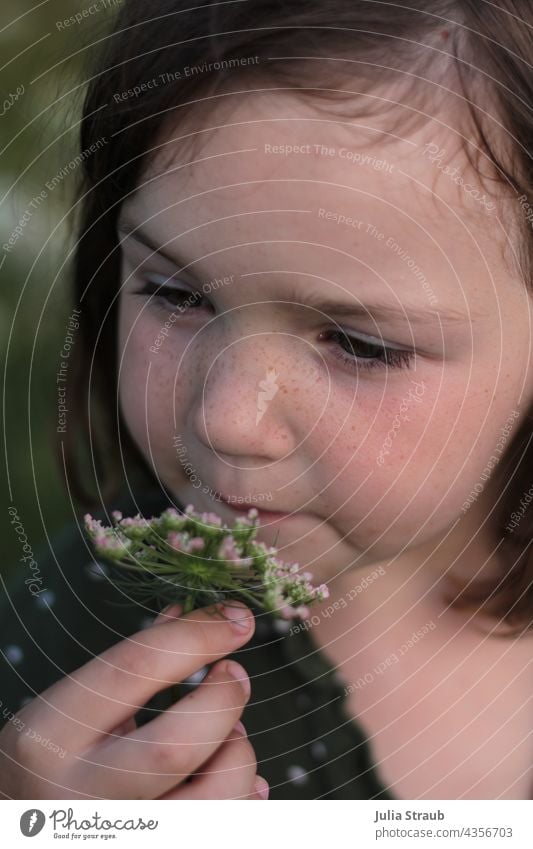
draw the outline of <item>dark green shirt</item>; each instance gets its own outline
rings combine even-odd
[[[252,695],[241,716],[257,757],[257,771],[270,783],[270,799],[395,799],[381,782],[371,759],[369,744],[360,727],[345,713],[343,684],[320,651],[313,646],[306,628],[297,628],[267,615],[257,616],[254,637],[231,656],[245,667],[252,683]],[[128,601],[113,582],[108,566],[94,557],[79,522],[68,526],[36,560],[40,571],[30,570],[21,562],[16,564],[7,583],[3,580],[0,613],[0,726],[29,700],[118,641],[149,625],[158,609]],[[153,491],[134,505],[127,499],[118,500],[115,506],[129,516],[139,511],[148,517],[157,514],[169,504]],[[175,692],[170,688],[159,692],[135,715],[138,726],[144,724],[175,701]],[[179,686],[183,693],[197,685],[207,671],[206,667]],[[29,579],[39,582],[29,591]]]

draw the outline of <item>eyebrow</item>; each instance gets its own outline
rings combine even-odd
[[[303,296],[295,292],[293,299],[289,297],[285,302],[290,304],[308,306],[329,316],[360,319],[365,318],[381,319],[390,323],[407,321],[418,324],[426,324],[431,321],[447,325],[455,325],[474,322],[477,318],[484,317],[485,313],[470,312],[466,314],[449,307],[444,310],[436,310],[415,305],[395,306],[379,301],[364,304],[353,301],[333,300],[323,300],[311,293],[307,292],[304,300],[297,300]],[[118,223],[118,231],[148,248],[182,270],[193,263],[187,260],[174,251],[170,253],[155,242],[145,230],[127,220]],[[253,274],[240,277],[255,276]]]

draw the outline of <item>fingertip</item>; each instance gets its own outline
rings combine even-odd
[[[238,635],[243,636],[251,632],[255,625],[255,619],[251,609],[239,601],[230,600],[221,604],[219,610],[226,619],[230,621],[233,628]]]
[[[270,788],[268,782],[261,776],[256,776],[254,786],[254,790],[257,795],[263,800],[268,800],[269,796],[269,792]]]

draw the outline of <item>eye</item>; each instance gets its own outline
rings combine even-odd
[[[351,335],[342,330],[336,329],[323,332],[320,336],[321,340],[337,342],[332,348],[332,353],[345,364],[356,370],[362,369],[389,368],[409,368],[416,353],[412,350],[402,349],[384,346],[377,341],[369,340]]]
[[[141,288],[134,293],[145,296],[149,296],[161,305],[172,309],[178,312],[185,313],[192,309],[196,311],[206,308],[208,302],[204,296],[198,291],[187,288],[178,281],[174,281],[163,275],[154,275],[150,277],[146,277]]]

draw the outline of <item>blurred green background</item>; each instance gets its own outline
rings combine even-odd
[[[71,308],[69,254],[74,242],[71,211],[80,171],[71,164],[79,151],[78,130],[88,65],[99,41],[105,38],[119,5],[108,0],[89,3],[55,0],[34,3],[2,0],[0,15],[1,78],[0,115],[0,340],[3,370],[3,432],[1,510],[7,524],[0,568],[5,576],[15,567],[21,555],[21,545],[10,523],[9,506],[15,506],[34,553],[51,536],[75,516],[56,458],[57,394],[56,377]],[[8,251],[4,247],[10,238],[16,239]],[[79,21],[66,21],[77,14],[83,15]],[[13,236],[16,226],[22,227],[20,234]]]

